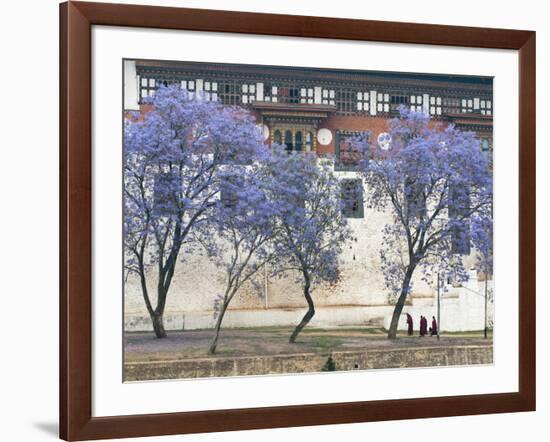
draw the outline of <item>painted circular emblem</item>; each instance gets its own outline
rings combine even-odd
[[[329,129],[323,128],[318,130],[317,135],[317,139],[320,145],[328,145],[332,140],[332,133]]]
[[[268,126],[264,124],[261,127],[262,134],[263,138],[264,141],[268,139],[270,134],[270,131]]]
[[[392,139],[390,134],[386,132],[384,132],[379,134],[377,141],[379,146],[382,150],[389,150],[391,146]]]

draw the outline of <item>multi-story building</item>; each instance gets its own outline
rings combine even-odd
[[[248,65],[169,61],[125,60],[125,110],[144,110],[146,97],[151,97],[160,85],[176,84],[203,99],[246,108],[253,114],[261,128],[266,144],[279,143],[294,151],[312,151],[318,155],[334,158],[334,170],[341,176],[344,190],[357,196],[344,210],[359,239],[344,255],[343,279],[337,288],[316,289],[318,312],[313,323],[332,325],[387,321],[392,310],[380,271],[376,244],[380,239],[380,231],[386,220],[384,214],[370,213],[363,207],[363,183],[354,171],[354,161],[346,152],[346,138],[369,130],[373,143],[389,143],[388,122],[398,114],[400,106],[426,113],[435,121],[475,132],[480,141],[480,148],[492,158],[493,142],[492,128],[494,107],[492,78],[445,75]],[[236,299],[225,322],[225,326],[295,324],[305,306],[299,287],[290,280],[271,280],[266,273],[261,297],[254,296],[252,287]],[[201,262],[195,262],[197,273],[189,272],[176,278],[167,310],[167,327],[190,328],[211,326],[212,298],[219,292],[214,281],[201,279],[197,276],[200,272],[217,270]],[[463,311],[477,309],[483,314],[483,301],[476,298],[478,279],[474,272],[467,288],[453,288],[445,293],[448,315],[442,311],[442,327],[449,329],[482,328],[483,324],[475,314],[466,315]],[[147,315],[138,291],[130,283],[126,298],[126,324],[128,329],[147,328]],[[434,290],[419,281],[407,309],[430,316],[434,306]],[[188,299],[190,291],[202,294]]]

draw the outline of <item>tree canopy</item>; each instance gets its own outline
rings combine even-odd
[[[492,179],[488,162],[481,151],[479,141],[472,132],[464,132],[452,126],[442,127],[430,121],[429,117],[423,113],[411,112],[402,108],[400,117],[391,121],[389,134],[392,142],[388,150],[365,145],[365,157],[363,169],[367,190],[367,203],[369,207],[391,213],[393,222],[385,224],[380,254],[383,273],[388,287],[398,296],[388,336],[395,339],[398,321],[406,298],[411,291],[413,274],[418,267],[426,280],[433,279],[434,273],[452,271],[455,278],[467,278],[461,255],[469,254],[472,246],[483,243],[492,230],[492,213]]]

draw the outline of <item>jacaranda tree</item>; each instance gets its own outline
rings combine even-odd
[[[215,353],[223,319],[229,305],[242,286],[253,281],[253,277],[275,257],[275,251],[270,243],[277,230],[278,203],[269,198],[268,192],[271,181],[265,172],[265,162],[270,152],[266,149],[260,161],[241,167],[228,168],[221,172],[221,181],[222,185],[221,196],[216,207],[216,213],[212,225],[217,241],[210,245],[211,255],[225,272],[225,290],[215,299],[215,314],[216,320],[213,338],[209,348],[210,355]]]
[[[462,131],[452,126],[443,128],[430,121],[428,115],[408,111],[402,108],[399,116],[390,123],[391,144],[385,149],[376,147],[368,149],[370,159],[364,162],[364,174],[368,207],[391,213],[393,220],[384,227],[381,254],[382,268],[387,285],[396,295],[396,303],[387,337],[392,339],[396,337],[398,322],[407,297],[411,291],[413,276],[418,269],[426,280],[432,280],[437,272],[451,272],[460,279],[468,277],[462,265],[461,255],[469,254],[474,237],[479,244],[487,233],[486,225],[491,225],[492,181],[488,162],[481,151],[479,142],[472,133]]]
[[[298,335],[314,316],[315,310],[312,291],[315,286],[323,282],[334,283],[339,279],[339,256],[346,241],[351,240],[351,232],[341,212],[342,201],[340,183],[333,173],[331,165],[316,158],[313,154],[301,152],[287,152],[283,149],[275,147],[267,167],[272,180],[270,188],[271,197],[277,204],[279,230],[277,239],[273,243],[278,261],[277,265],[280,271],[295,271],[303,288],[303,294],[308,306],[308,310],[291,335],[289,341],[294,343]]]
[[[191,95],[176,86],[160,87],[150,102],[150,110],[127,121],[124,136],[124,215],[125,269],[139,278],[144,301],[157,337],[162,338],[166,336],[163,319],[167,298],[178,260],[182,259],[194,246],[196,234],[208,221],[219,198],[220,186],[220,166],[226,167],[253,160],[264,148],[260,133],[251,117],[241,110],[208,101],[204,97]]]
[[[483,274],[484,278],[484,338],[487,339],[488,335],[489,320],[488,311],[488,306],[490,295],[488,283],[489,278],[493,273],[493,228],[492,217],[486,216],[482,217],[476,217],[471,221],[475,227],[473,230],[472,241],[477,252],[476,269]]]

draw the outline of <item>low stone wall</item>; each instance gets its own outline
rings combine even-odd
[[[399,368],[470,365],[493,364],[493,345],[465,345],[463,346],[402,348],[389,350],[384,349],[338,352],[333,352],[330,356],[332,364],[327,364],[330,355],[313,353],[246,357],[219,357],[196,359],[125,363],[125,381],[217,377],[318,372],[327,370],[327,366],[333,364],[334,371],[342,371]]]

